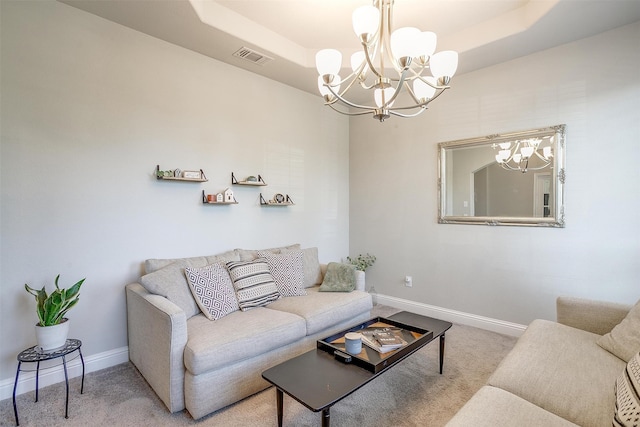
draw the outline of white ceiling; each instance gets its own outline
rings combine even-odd
[[[372,3],[367,0],[58,0],[65,3],[120,24],[183,47],[317,95],[315,53],[321,48],[339,48],[347,58],[360,44],[351,28],[351,13],[357,7]],[[458,74],[475,70],[569,42],[640,20],[640,0],[394,0],[394,28],[413,26],[425,31],[434,31],[438,36],[437,51],[452,49],[460,53]],[[275,59],[262,66],[231,56],[241,47],[251,48]],[[594,51],[594,67],[597,63],[598,53]]]

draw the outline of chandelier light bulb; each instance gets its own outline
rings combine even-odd
[[[370,5],[368,6],[363,6],[355,9],[352,15],[352,22],[354,31],[357,36],[362,39],[362,34],[367,35],[365,41],[369,39],[371,35],[377,33],[380,21],[380,10],[374,6]]]
[[[552,150],[551,146],[547,146],[543,147],[543,155],[545,158],[546,159],[550,159],[548,158],[553,157]]]
[[[392,55],[398,60],[406,57],[411,58],[420,56],[421,52],[420,45],[421,37],[421,33],[419,29],[411,27],[403,27],[393,32],[390,39]]]
[[[422,102],[426,101],[430,99],[435,95],[436,89],[423,81],[419,79],[415,79],[413,83],[413,89],[414,93],[418,99]],[[435,78],[428,76],[423,78],[431,83],[431,84],[436,85]]]
[[[534,147],[530,146],[525,146],[527,147],[522,147],[521,150],[522,157],[526,159],[530,158],[534,151]]]
[[[434,54],[431,58],[430,63],[431,74],[437,79],[444,77],[449,78],[453,77],[457,69],[458,63],[458,54],[454,51],[443,51]]]
[[[338,75],[341,67],[342,59],[342,54],[338,50],[332,49],[324,49],[317,52],[316,57],[316,67],[318,72],[320,76],[329,75]]]
[[[356,72],[360,67],[365,60],[365,55],[363,51],[358,51],[351,55],[350,61],[351,67],[353,72]],[[366,71],[367,67],[364,67],[363,72]]]
[[[504,150],[508,150],[511,146],[511,142],[505,142],[503,143],[499,143],[498,145]]]
[[[330,100],[335,97],[324,82],[323,76],[318,76],[318,87],[320,94],[324,97],[328,96]],[[340,76],[336,75],[333,79],[329,84],[335,93],[339,93],[341,81]]]
[[[395,89],[391,87],[388,87],[384,89],[375,89],[374,94],[375,101],[376,105],[380,108],[394,95]],[[389,108],[393,106],[393,102],[385,107],[385,108]],[[384,99],[382,98],[384,93]]]
[[[435,33],[428,31],[424,31],[419,34],[418,39],[419,49],[418,56],[423,57],[427,59],[433,55],[435,51],[437,43],[437,36]]]

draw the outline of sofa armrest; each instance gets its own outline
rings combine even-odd
[[[184,382],[185,370],[183,358],[184,349],[187,341],[187,321],[185,313],[176,305],[164,297],[149,293],[141,284],[135,283],[126,286],[128,337],[129,358],[172,413],[185,408],[184,395]]]
[[[630,310],[632,306],[622,304],[578,298],[564,297],[558,297],[556,305],[557,311],[557,322],[566,325],[601,335],[603,335],[609,332],[624,319]]]

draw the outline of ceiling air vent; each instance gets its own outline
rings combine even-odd
[[[242,47],[232,55],[238,57],[258,65],[263,65],[273,60],[273,58],[251,49],[246,47]]]

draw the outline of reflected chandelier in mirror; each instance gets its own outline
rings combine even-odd
[[[438,144],[438,192],[439,202],[438,223],[557,227],[564,227],[565,139],[565,125],[563,124],[544,128],[451,141]]]

